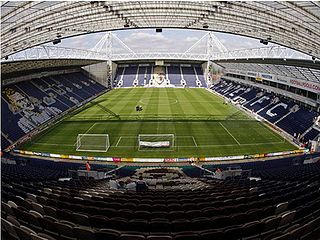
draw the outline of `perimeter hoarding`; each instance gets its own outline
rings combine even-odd
[[[66,160],[67,159],[75,160],[96,161],[102,161],[118,163],[122,162],[129,163],[158,163],[189,162],[198,162],[221,161],[236,160],[251,159],[255,159],[269,157],[283,156],[295,154],[307,153],[310,151],[306,149],[298,149],[298,150],[278,152],[274,153],[265,153],[249,155],[230,156],[212,157],[199,157],[177,158],[132,158],[110,157],[88,156],[65,155],[48,153],[37,152],[18,150],[14,150],[13,152],[24,155],[30,155],[32,156],[49,158]]]

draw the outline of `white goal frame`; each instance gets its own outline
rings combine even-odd
[[[109,137],[109,135],[107,134],[78,134],[77,136],[76,147],[76,151],[96,152],[107,152],[110,146]],[[101,149],[81,149],[82,146],[81,141],[85,136],[96,137],[105,137],[106,141],[106,143],[105,145],[101,145]],[[91,146],[95,146],[95,144],[91,144],[93,145],[88,145]]]
[[[175,134],[139,134],[138,137],[138,151],[174,151],[175,149]],[[142,137],[171,137],[172,139],[171,146],[167,148],[163,147],[153,147],[155,148],[150,147],[150,149],[141,149],[141,144],[140,146],[141,138]]]

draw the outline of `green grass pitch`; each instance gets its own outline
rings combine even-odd
[[[274,152],[297,149],[293,145],[261,123],[253,119],[245,113],[230,104],[226,105],[221,97],[215,95],[204,89],[145,88],[123,88],[113,90],[99,97],[71,114],[62,121],[20,147],[22,150],[75,155],[125,157],[168,157],[202,157],[225,156]],[[155,149],[148,151],[138,151],[138,134],[175,134],[175,146],[171,152],[164,149]],[[107,152],[93,152],[89,151],[81,152],[76,151],[77,134],[109,134],[110,147]],[[136,105],[140,105],[144,108],[142,112],[136,112]]]

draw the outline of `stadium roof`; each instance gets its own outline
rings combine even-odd
[[[2,63],[1,68],[1,79],[5,79],[8,77],[14,77],[23,75],[27,75],[29,73],[34,73],[38,71],[59,69],[68,68],[74,68],[78,67],[78,68],[89,65],[94,64],[102,62],[98,60],[71,59],[47,59],[45,60],[32,60],[12,62],[6,62]]]
[[[270,61],[266,61],[264,60],[260,61],[254,60],[257,62],[243,61],[218,61],[217,63],[225,68],[227,72],[239,71],[248,72],[256,72],[276,75],[279,76],[283,76],[300,79],[313,82],[320,83],[320,68],[319,64],[313,64],[312,61],[290,61],[278,60],[270,59]]]
[[[245,2],[197,1],[106,1],[102,2],[94,1],[73,1],[47,2],[37,1],[11,2],[2,2],[1,9],[1,34],[2,42],[1,53],[3,57],[11,54],[46,42],[50,42],[56,39],[63,38],[100,31],[139,28],[169,28],[202,29],[232,33],[262,39],[295,49],[319,58],[320,54],[320,3],[311,1],[291,2],[281,1],[255,2],[251,1]]]

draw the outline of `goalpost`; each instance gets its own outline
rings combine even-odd
[[[107,152],[110,146],[109,139],[109,135],[107,134],[78,134],[77,138],[76,147],[76,151],[80,151],[97,152]]]
[[[175,146],[175,138],[174,134],[139,134],[138,137],[138,150],[141,151],[152,151],[156,150],[165,151],[173,151]]]

